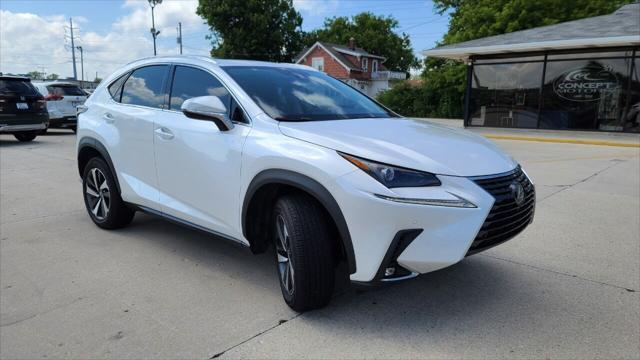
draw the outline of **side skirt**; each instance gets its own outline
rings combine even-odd
[[[205,233],[211,235],[218,237],[229,242],[234,245],[244,248],[249,249],[249,245],[246,244],[240,240],[235,238],[204,227],[168,214],[166,214],[161,212],[147,207],[129,203],[126,204],[133,209],[142,211],[142,212],[165,219],[173,223]]]

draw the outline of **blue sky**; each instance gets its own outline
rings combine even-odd
[[[153,54],[150,32],[150,16],[147,0],[0,0],[2,15],[0,23],[0,72],[24,72],[28,69],[43,68],[46,73],[56,72],[64,76],[71,76],[71,69],[69,45],[68,18],[73,17],[78,29],[76,33],[77,44],[84,48],[86,77],[92,79],[97,71],[99,76],[104,76],[122,63]],[[435,14],[431,1],[421,0],[294,0],[295,7],[303,16],[303,30],[309,30],[322,26],[325,18],[335,16],[350,16],[367,10],[378,15],[392,15],[401,23],[399,31],[409,33],[415,53],[434,46],[447,30],[448,17]],[[159,54],[177,53],[176,30],[178,20],[183,23],[184,53],[207,54],[210,47],[204,36],[210,32],[196,14],[197,0],[166,0],[156,8],[156,27],[162,30],[158,42]]]

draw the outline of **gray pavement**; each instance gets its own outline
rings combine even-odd
[[[0,136],[0,358],[264,358],[546,358],[640,358],[640,149],[502,140],[496,142],[521,162],[536,182],[539,202],[534,223],[522,234],[506,244],[467,259],[454,266],[399,285],[363,292],[343,284],[328,308],[300,315],[289,310],[281,299],[271,255],[256,256],[224,241],[144,215],[137,215],[131,227],[110,233],[93,226],[84,210],[74,156],[74,135],[61,130],[22,145],[9,136]]]

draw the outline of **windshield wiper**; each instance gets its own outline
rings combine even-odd
[[[309,117],[299,117],[293,118],[281,116],[277,117],[276,117],[273,119],[280,121],[287,121],[291,122],[300,121],[311,121],[315,120]]]

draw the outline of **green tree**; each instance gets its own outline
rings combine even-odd
[[[59,79],[59,75],[55,73],[52,73],[46,76],[47,81],[48,80],[57,80]]]
[[[43,73],[36,71],[31,71],[26,74],[27,76],[28,77],[33,80],[44,80]]]
[[[302,48],[302,33],[300,29],[302,22],[302,17],[294,8],[291,0],[200,0],[196,13],[206,20],[212,33],[210,37],[212,44],[211,56],[225,58],[248,59],[271,61],[290,62],[293,58]]]
[[[445,35],[442,44],[444,45],[521,30],[589,17],[608,14],[614,11],[622,5],[636,0],[575,0],[571,1],[559,0],[433,0],[436,11],[441,14],[450,11],[451,20],[448,31]]]
[[[335,17],[326,19],[323,27],[305,34],[304,41],[306,46],[310,46],[317,41],[321,41],[346,45],[351,37],[355,38],[357,46],[373,54],[384,56],[386,60],[384,66],[392,70],[408,72],[411,67],[416,67],[419,63],[413,53],[409,36],[404,33],[399,35],[395,32],[400,24],[394,17],[377,16],[369,12],[364,12],[350,18],[346,17]]]
[[[451,19],[448,30],[439,45],[447,45],[470,40],[574,20],[611,13],[624,4],[633,2],[635,0],[535,0],[433,0],[436,12],[443,14],[448,13]],[[419,116],[462,118],[463,114],[463,103],[466,84],[466,66],[461,62],[445,59],[429,58],[425,61],[422,75],[424,82],[423,100],[429,104],[421,108],[427,111]],[[393,109],[397,107],[393,104],[385,103]],[[402,113],[402,108],[396,109]]]

